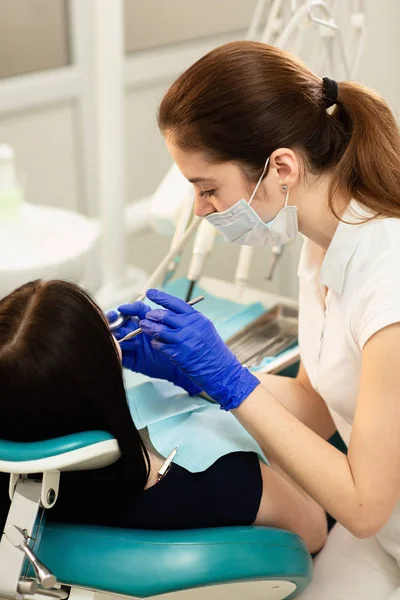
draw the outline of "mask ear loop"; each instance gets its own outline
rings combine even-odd
[[[255,196],[258,189],[262,181],[268,166],[270,157],[268,157],[265,163],[264,169],[252,194],[248,203],[250,205]]]

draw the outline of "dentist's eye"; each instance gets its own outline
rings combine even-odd
[[[211,197],[215,195],[216,190],[215,189],[213,190],[203,190],[199,192],[199,196],[204,197]]]

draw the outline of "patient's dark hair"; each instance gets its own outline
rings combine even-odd
[[[74,284],[56,280],[46,282],[38,280],[23,285],[0,301],[0,438],[16,441],[36,441],[89,430],[106,430],[118,440],[122,455],[120,463],[127,474],[131,491],[143,490],[149,474],[149,459],[147,451],[133,422],[128,406],[123,382],[122,369],[115,344],[102,312],[87,293]]]

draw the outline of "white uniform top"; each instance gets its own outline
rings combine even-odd
[[[340,222],[327,251],[306,238],[301,254],[298,272],[300,285],[299,340],[301,359],[313,387],[326,402],[338,431],[348,446],[357,405],[362,359],[362,349],[369,338],[381,328],[400,321],[400,219],[378,219],[365,223],[360,222],[372,215],[353,200],[342,219],[353,224]],[[398,505],[389,521],[377,536],[382,545],[400,562],[400,505]],[[399,419],[400,415],[400,394],[399,390]]]

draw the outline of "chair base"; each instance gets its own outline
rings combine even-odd
[[[295,597],[297,586],[292,582],[281,580],[270,580],[266,581],[259,581],[225,584],[210,586],[153,596],[148,600],[242,600],[246,597],[246,600],[282,600]],[[70,595],[69,600],[117,600],[124,597],[87,590],[80,588],[72,588]],[[48,600],[48,598],[37,596],[33,600]],[[143,600],[137,597],[128,597],[132,600]]]

